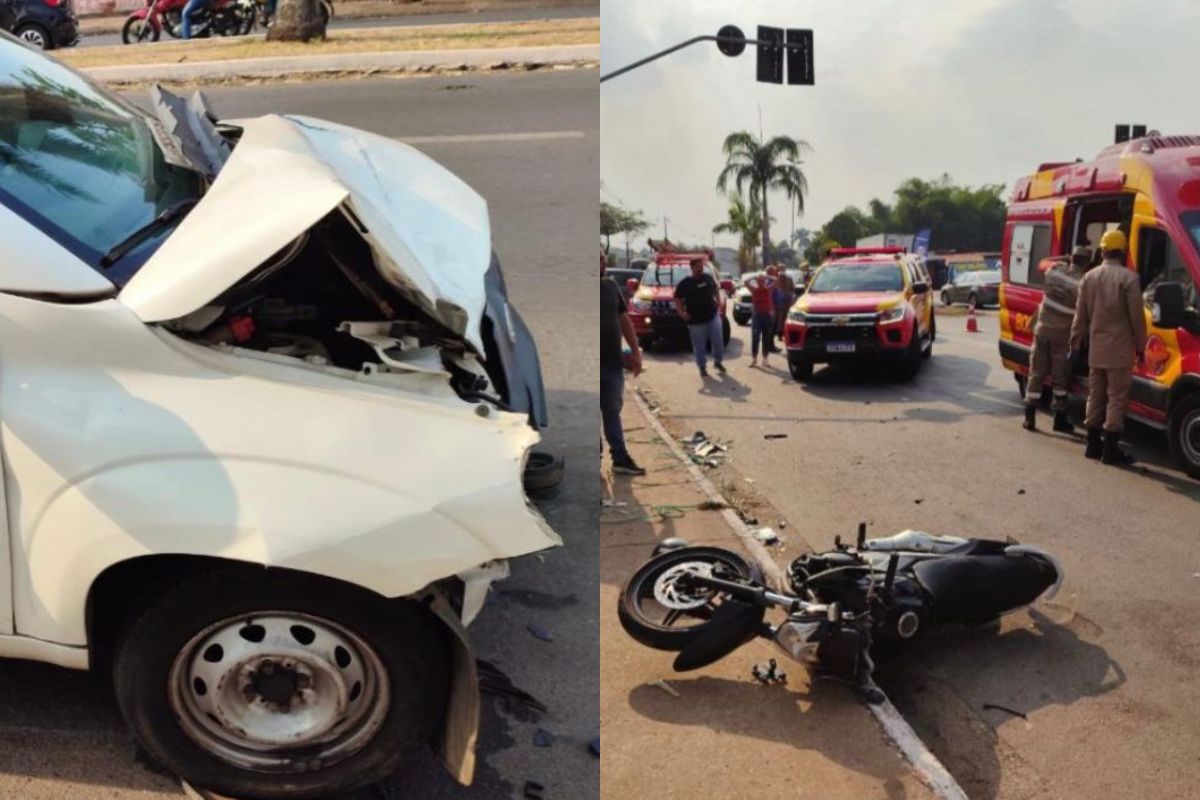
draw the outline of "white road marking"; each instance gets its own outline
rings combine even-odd
[[[402,137],[395,137],[397,141],[409,144],[465,143],[518,142],[525,142],[572,139],[582,139],[587,137],[583,131],[543,131],[541,132],[527,132],[437,135]]]

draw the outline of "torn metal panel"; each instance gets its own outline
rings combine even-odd
[[[166,131],[174,140],[184,161],[183,165],[191,168],[211,179],[220,171],[229,157],[231,150],[227,141],[218,133],[205,98],[198,91],[188,101],[155,84],[150,91],[152,106],[156,115]]]
[[[182,318],[208,303],[249,274],[340,206],[369,246],[379,275],[405,298],[483,354],[485,348],[480,331],[486,303],[485,278],[491,259],[490,225],[485,201],[453,174],[414,149],[381,136],[307,118],[271,115],[237,122],[244,132],[205,196],[120,293],[120,300],[147,323]]]

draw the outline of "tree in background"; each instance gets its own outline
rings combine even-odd
[[[738,194],[730,194],[726,221],[713,227],[713,233],[735,235],[739,238],[738,255],[739,272],[743,273],[752,270],[755,266],[757,243],[762,224],[762,213],[756,198],[752,196],[748,205]]]
[[[1006,210],[1002,195],[1005,187],[999,184],[989,184],[976,188],[955,185],[947,174],[934,181],[911,178],[903,182],[895,192],[896,202],[891,205],[878,199],[871,199],[867,213],[851,205],[836,214],[819,231],[828,238],[852,246],[860,239],[883,232],[899,232],[912,233],[927,228],[932,232],[931,249],[960,251],[999,250]]]
[[[777,136],[765,142],[745,130],[729,134],[722,145],[727,162],[717,178],[717,191],[726,193],[731,182],[739,196],[748,190],[750,197],[759,199],[762,212],[762,253],[764,264],[770,259],[770,223],[768,195],[770,191],[781,191],[796,204],[797,211],[804,211],[804,198],[808,190],[807,180],[801,168],[801,156],[811,150],[811,146],[803,140],[784,136]]]
[[[601,201],[600,206],[600,221],[601,235],[605,236],[605,251],[609,250],[611,246],[611,236],[620,233],[625,233],[626,266],[630,263],[629,246],[629,237],[645,231],[649,227],[649,223],[642,215],[641,210],[627,210],[616,205]]]
[[[821,229],[813,236],[804,251],[805,260],[814,268],[824,262],[828,255],[830,250],[843,246],[839,241],[829,236],[825,230]]]
[[[266,35],[267,41],[299,41],[306,42],[317,39],[325,39],[326,35],[325,22],[320,12],[318,0],[278,0],[278,6],[274,20]]]

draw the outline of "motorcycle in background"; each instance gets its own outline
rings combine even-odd
[[[131,13],[127,18],[122,29],[122,40],[125,45],[159,41],[162,31],[178,39],[182,34],[182,12],[188,0],[145,0],[145,4]],[[211,0],[207,6],[193,13],[192,38],[204,38],[212,36],[231,36],[245,34],[254,24],[255,0]]]
[[[666,540],[626,584],[619,599],[619,619],[627,634],[648,647],[675,652],[674,670],[686,671],[712,664],[758,636],[773,640],[790,658],[815,665],[818,671],[870,687],[872,644],[895,645],[914,639],[932,625],[978,625],[1058,592],[1064,573],[1054,557],[1038,548],[1016,543],[944,536],[908,531],[886,538],[866,540],[866,524],[861,524],[853,548],[836,539],[834,551],[802,555],[791,562],[788,569],[788,592],[773,592],[765,586],[760,569],[733,552],[715,547],[692,547],[679,540]],[[778,626],[764,621],[767,609],[780,608],[788,615]]]

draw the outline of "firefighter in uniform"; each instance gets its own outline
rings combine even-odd
[[[1119,449],[1118,444],[1128,404],[1135,360],[1141,363],[1147,338],[1144,304],[1137,275],[1124,265],[1127,244],[1124,232],[1114,229],[1103,234],[1100,244],[1103,262],[1087,273],[1081,281],[1075,316],[1070,335],[1071,350],[1078,351],[1086,338],[1088,345],[1089,379],[1086,419],[1088,441],[1085,455],[1089,458],[1100,458],[1104,464],[1130,464],[1134,458]]]
[[[1036,411],[1042,397],[1047,376],[1052,377],[1054,418],[1053,431],[1073,434],[1074,429],[1067,417],[1067,399],[1071,374],[1070,337],[1080,282],[1092,258],[1091,248],[1078,245],[1072,253],[1069,261],[1056,264],[1044,277],[1044,298],[1037,312],[1030,372],[1026,392],[1024,429],[1032,431],[1036,429]]]

